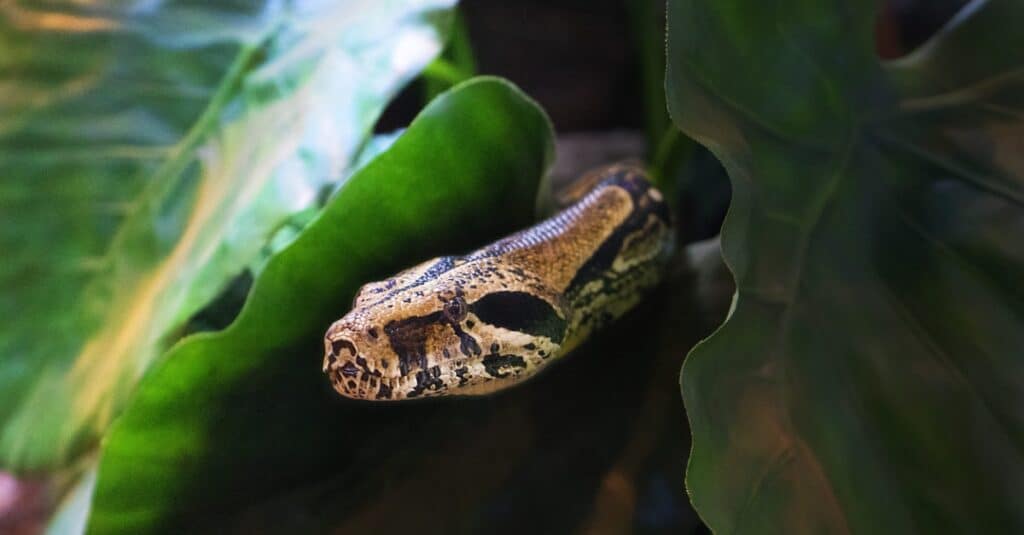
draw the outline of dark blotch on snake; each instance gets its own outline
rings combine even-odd
[[[494,326],[538,336],[544,336],[556,342],[561,342],[566,331],[567,323],[547,301],[529,293],[517,291],[498,291],[486,295],[472,304],[470,310],[483,321]]]
[[[506,371],[501,371],[505,368],[526,368],[526,361],[521,356],[515,355],[489,355],[483,358],[483,362],[486,372],[493,377],[500,378],[504,378],[510,374]]]

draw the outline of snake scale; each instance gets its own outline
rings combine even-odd
[[[668,208],[660,192],[649,184],[641,168],[620,164],[598,170],[579,180],[568,195],[573,203],[545,221],[464,256],[448,256],[431,259],[383,281],[366,284],[357,293],[351,311],[330,326],[326,334],[323,367],[336,390],[345,397],[368,400],[398,400],[445,395],[483,395],[517,384],[580,345],[594,332],[628,311],[660,280],[673,248],[673,232]]]

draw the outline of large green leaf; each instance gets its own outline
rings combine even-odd
[[[896,63],[880,64],[873,51],[873,2],[846,0],[670,0],[667,88],[672,118],[683,131],[710,147],[727,166],[735,192],[723,233],[723,252],[738,284],[735,307],[726,323],[690,355],[682,373],[682,388],[694,436],[687,480],[693,503],[712,529],[725,533],[1020,532],[1024,527],[1024,412],[1024,295],[1020,283],[1024,278],[1024,158],[1020,157],[1024,126],[1024,4],[1016,0],[974,1],[922,48]]]
[[[521,386],[484,398],[452,400],[435,399],[419,404],[402,404],[385,407],[357,406],[343,409],[354,422],[346,431],[361,438],[355,456],[346,449],[346,463],[326,467],[294,488],[284,488],[270,499],[249,503],[239,515],[232,512],[209,521],[214,532],[313,533],[625,533],[693,533],[699,523],[679,483],[684,474],[688,435],[679,431],[678,420],[684,417],[676,376],[686,350],[721,321],[732,294],[731,288],[718,294],[706,278],[715,272],[703,269],[697,276],[683,269],[633,311],[564,360]],[[694,294],[694,277],[710,292],[699,304]],[[371,409],[377,421],[365,421],[358,414]],[[725,287],[731,286],[731,278],[723,266]]]
[[[389,97],[436,54],[453,0],[340,1],[336,2],[160,2],[156,4],[105,2],[5,2],[0,9],[0,113],[0,168],[5,178],[0,190],[0,246],[6,257],[0,265],[0,312],[6,318],[0,333],[0,463],[30,469],[57,463],[94,443],[155,357],[175,340],[182,325],[248,265],[259,259],[263,245],[293,213],[315,208],[320,190],[340,178]]]
[[[225,331],[199,334],[180,342],[141,383],[135,396],[104,442],[90,527],[92,533],[123,532],[140,533],[217,520],[258,498],[265,498],[312,479],[372,466],[373,454],[390,444],[415,449],[411,444],[388,442],[405,428],[424,424],[427,420],[396,420],[395,406],[380,407],[343,400],[333,392],[320,370],[323,331],[346,311],[357,286],[434,255],[463,251],[531,222],[539,181],[552,155],[552,130],[543,112],[509,83],[493,78],[479,78],[460,85],[434,100],[388,149],[348,180],[319,216],[292,244],[270,260],[259,276],[238,319]],[[337,497],[339,504],[359,496],[355,493]]]

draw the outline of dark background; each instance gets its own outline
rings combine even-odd
[[[628,0],[518,0],[514,2],[495,0],[465,0],[458,4],[467,24],[479,73],[498,75],[510,79],[541,104],[550,116],[559,133],[618,129],[643,130],[644,122],[640,60],[627,9]],[[878,30],[879,55],[886,58],[898,57],[920,45],[965,4],[968,0],[887,0],[882,7]],[[417,81],[393,103],[379,123],[379,131],[388,131],[407,124],[422,106],[422,89]],[[663,2],[654,0],[653,13],[664,14]]]

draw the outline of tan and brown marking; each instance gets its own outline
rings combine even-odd
[[[463,257],[440,257],[415,266],[381,282],[366,284],[357,294],[351,311],[327,329],[323,367],[336,390],[346,397],[371,400],[397,400],[429,396],[486,394],[520,382],[577,346],[594,331],[630,310],[659,279],[671,251],[673,239],[668,209],[659,191],[651,187],[637,167],[616,165],[587,178],[594,184],[578,201],[551,218]]]

